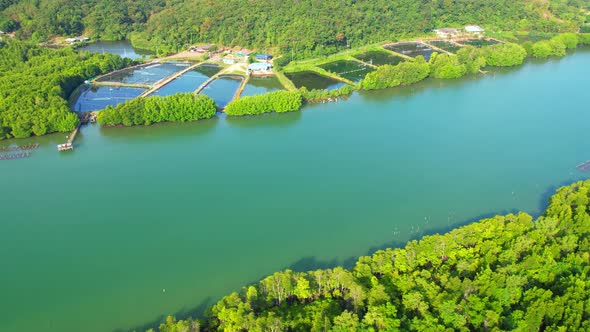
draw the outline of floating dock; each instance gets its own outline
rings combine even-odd
[[[583,172],[585,172],[590,171],[590,160],[589,160],[585,162],[576,166],[577,169]]]
[[[26,152],[17,153],[1,154],[0,155],[0,160],[9,160],[16,159],[27,158],[31,156],[31,152],[30,151],[26,151]]]
[[[58,144],[57,147],[58,151],[67,151],[72,150],[74,149],[73,145],[73,141],[74,141],[80,129],[80,128],[83,124],[87,124],[92,118],[93,117],[93,113],[91,113],[87,112],[87,113],[80,114],[80,121],[78,125],[69,136],[68,140],[66,143],[62,144]]]

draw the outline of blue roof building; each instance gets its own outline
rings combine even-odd
[[[267,61],[272,59],[273,58],[272,55],[268,54],[257,54],[256,53],[255,58],[259,60],[263,60]]]

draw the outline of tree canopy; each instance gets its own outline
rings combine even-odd
[[[460,1],[438,0],[363,0],[323,1],[308,0],[294,1],[227,0],[223,1],[197,0],[125,0],[121,1],[107,0],[1,0],[0,5],[0,17],[16,22],[19,36],[68,35],[86,34],[103,39],[115,39],[130,38],[135,46],[163,52],[177,51],[190,43],[203,42],[263,49],[272,48],[298,59],[333,53],[345,48],[421,34],[445,26],[460,26],[468,24],[478,24],[503,30],[530,30],[546,32],[577,32],[587,19],[588,0],[556,0],[540,1],[518,0],[464,0]]]
[[[15,137],[20,138],[57,132],[64,132],[73,130],[79,121],[77,115],[70,110],[67,100],[72,92],[85,80],[94,76],[127,66],[131,64],[131,60],[122,58],[116,55],[106,54],[91,54],[87,52],[78,53],[69,48],[55,50],[9,39],[6,44],[0,47],[0,106],[0,139]]]
[[[453,230],[446,234],[427,236],[418,241],[411,241],[403,248],[379,250],[371,256],[360,257],[351,271],[340,267],[306,272],[286,271],[278,272],[223,298],[210,309],[205,320],[198,322],[191,319],[178,321],[170,317],[160,327],[160,331],[416,331],[590,331],[590,259],[590,180],[561,188],[551,198],[545,213],[536,220],[524,213],[512,214],[482,220]]]

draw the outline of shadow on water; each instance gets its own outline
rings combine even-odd
[[[292,125],[299,121],[302,117],[302,113],[299,111],[295,111],[295,112],[279,113],[272,112],[258,115],[235,117],[223,115],[225,121],[230,127],[253,128],[258,128],[262,127],[267,128],[284,128]]]
[[[194,137],[204,135],[215,129],[219,120],[218,116],[212,117],[214,118],[182,123],[158,123],[147,126],[119,127],[100,127],[99,130],[101,136],[109,140],[116,141],[123,141],[127,142],[137,140],[143,143],[147,141],[156,141],[160,142],[168,140],[174,140],[180,137]]]
[[[209,297],[204,300],[197,306],[189,309],[188,308],[184,308],[170,315],[174,316],[179,320],[183,320],[189,318],[201,318],[209,307],[211,307],[214,303],[212,298]],[[142,332],[146,331],[151,328],[155,329],[162,323],[163,323],[168,315],[163,314],[150,322],[137,326],[127,329],[123,328],[119,328],[112,331],[113,332],[128,332],[132,331],[137,332]]]

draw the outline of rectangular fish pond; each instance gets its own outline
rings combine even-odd
[[[341,61],[337,61],[318,66],[327,71],[354,82],[358,82],[362,79],[369,73],[375,70],[375,69],[362,63],[354,61],[348,61],[345,60]]]
[[[469,39],[467,40],[459,41],[459,43],[465,45],[470,45],[479,48],[492,45],[499,44],[499,42],[495,40],[489,39],[491,40],[485,39]]]
[[[211,77],[221,70],[220,66],[204,64],[206,65],[201,65],[192,70],[187,72],[150,94],[150,96],[167,96],[179,93],[184,93],[193,92]]]
[[[315,90],[313,89],[324,90],[322,89],[332,90],[337,89],[347,84],[328,77],[323,76],[311,71],[304,71],[300,72],[289,73],[285,74],[293,83],[297,88],[305,87],[309,90]]]
[[[242,76],[232,75],[221,75],[206,86],[200,93],[204,94],[212,98],[215,102],[218,107],[222,108],[226,106],[233,98],[235,94],[242,82],[244,78]]]
[[[250,96],[262,94],[275,91],[284,90],[284,88],[277,78],[274,76],[262,77],[258,77],[253,76],[249,80],[244,89],[241,96]]]
[[[104,82],[113,82],[129,84],[141,84],[150,86],[167,77],[186,68],[192,64],[189,62],[167,62],[163,63],[154,63],[148,64],[138,67],[127,69],[102,77],[97,81]]]
[[[462,47],[456,44],[452,43],[448,41],[440,40],[436,40],[428,42],[430,45],[434,46],[451,53],[455,53],[462,48]]]
[[[80,93],[71,109],[76,112],[84,112],[101,110],[109,106],[115,106],[128,100],[136,98],[146,90],[146,89],[126,87],[113,87],[103,86],[99,87],[93,86],[85,85],[80,88]]]
[[[370,51],[363,53],[353,56],[356,58],[364,62],[379,66],[388,64],[389,65],[396,65],[402,62],[406,61],[406,59],[402,57],[383,51]]]
[[[394,44],[384,46],[384,48],[407,56],[414,57],[421,55],[428,61],[434,51],[432,48],[424,44],[415,42],[404,42],[400,43]]]

